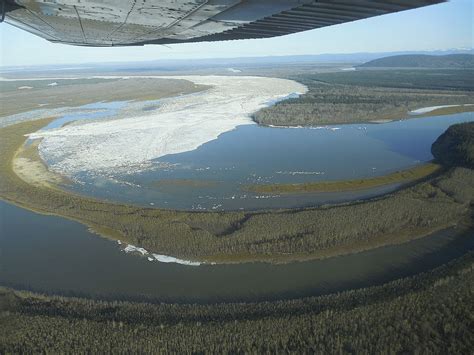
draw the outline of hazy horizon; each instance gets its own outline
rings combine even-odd
[[[472,25],[473,5],[470,0],[454,0],[449,2],[411,10],[298,33],[269,39],[245,40],[205,43],[182,44],[166,46],[152,45],[141,47],[81,47],[52,43],[7,24],[0,25],[0,40],[1,46],[0,67],[27,66],[122,62],[134,62],[160,60],[205,59],[308,55],[364,53],[439,51],[473,47],[473,36]]]
[[[313,63],[322,64],[329,64],[360,63],[384,57],[399,55],[405,55],[414,54],[440,56],[454,54],[467,54],[474,55],[474,48],[451,48],[449,49],[441,49],[426,51],[403,51],[381,52],[364,52],[342,53],[301,54],[293,55],[272,55],[228,57],[196,58],[159,59],[148,59],[132,61],[111,60],[99,62],[99,61],[79,63],[53,63],[47,64],[25,65],[0,66],[0,70],[18,70],[24,68],[41,68],[56,67],[65,69],[83,69],[89,66],[109,66],[124,64],[133,64],[135,65],[151,63],[160,64],[165,66],[173,63],[189,64],[194,61],[198,64],[203,65],[208,64],[221,63],[226,60],[230,61],[228,65],[235,64],[259,64],[265,59],[272,59],[281,58],[281,62],[285,62],[284,58],[288,58],[289,63],[290,58],[295,59],[295,63],[305,63],[304,58],[311,58]],[[75,66],[70,68],[65,68],[69,66]]]

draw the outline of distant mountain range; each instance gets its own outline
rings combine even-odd
[[[373,60],[358,66],[362,68],[440,68],[459,69],[474,68],[474,54],[450,54],[448,55],[399,55],[386,57]]]

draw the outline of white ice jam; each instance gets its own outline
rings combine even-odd
[[[99,174],[112,171],[133,173],[146,167],[152,160],[166,155],[191,151],[240,125],[252,123],[250,115],[261,108],[280,100],[305,93],[308,89],[303,85],[291,80],[261,77],[237,76],[173,76],[168,78],[189,80],[196,84],[212,86],[211,88],[195,94],[180,96],[161,100],[160,105],[152,114],[116,119],[83,123],[31,134],[30,138],[43,138],[39,148],[41,156],[48,161],[53,162],[49,168],[56,172],[69,176],[85,171]]]

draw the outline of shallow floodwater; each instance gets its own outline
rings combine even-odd
[[[236,265],[189,266],[151,262],[144,258],[122,252],[116,242],[104,239],[92,234],[81,224],[57,217],[40,215],[0,201],[0,285],[11,286],[49,293],[107,298],[183,302],[198,302],[268,300],[325,294],[342,290],[380,284],[398,278],[429,270],[463,254],[474,248],[474,240],[472,232],[457,237],[454,230],[448,231],[401,245],[381,248],[366,252],[318,261],[300,262],[282,265],[255,263]]]
[[[128,103],[125,101],[115,101],[111,102],[100,102],[89,104],[84,105],[77,108],[77,112],[68,113],[53,121],[43,128],[45,130],[57,128],[61,127],[71,122],[97,119],[106,118],[116,115],[120,109],[125,107]]]
[[[86,172],[75,177],[79,183],[67,188],[80,193],[110,200],[165,208],[199,210],[225,210],[300,207],[342,202],[373,197],[395,190],[399,185],[395,184],[364,190],[348,192],[289,195],[257,194],[245,191],[248,184],[294,183],[374,177],[415,166],[431,160],[431,144],[452,124],[474,120],[472,112],[445,116],[416,118],[382,124],[362,124],[301,128],[282,128],[264,127],[253,124],[240,126],[189,152],[165,156],[155,161],[151,169],[132,174],[115,174],[111,171],[108,177],[92,176]]]

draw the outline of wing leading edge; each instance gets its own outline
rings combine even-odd
[[[152,44],[167,44],[264,38],[279,36],[319,28],[444,2],[444,0],[204,0],[34,0],[0,0],[5,22],[35,34],[50,41],[85,46],[126,46]]]

